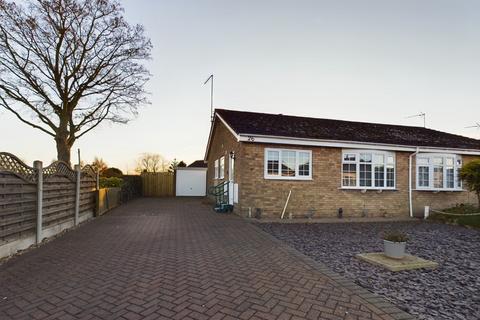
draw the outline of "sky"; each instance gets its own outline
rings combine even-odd
[[[189,163],[204,156],[210,125],[210,87],[202,85],[211,73],[215,76],[214,106],[221,108],[349,120],[423,126],[422,118],[406,118],[421,112],[426,112],[427,127],[480,139],[480,129],[466,128],[480,121],[480,1],[442,0],[365,1],[279,0],[173,0],[169,1],[123,0],[127,21],[144,25],[153,45],[152,59],[147,65],[153,76],[147,86],[151,104],[140,109],[139,116],[126,125],[105,124],[78,140],[74,147],[81,149],[82,159],[88,162],[98,155],[109,164],[131,173],[140,154],[146,152],[163,154],[164,158],[182,160]],[[0,150],[13,153],[30,164],[36,159],[49,163],[56,157],[55,143],[51,137],[19,122],[6,111],[0,110]]]

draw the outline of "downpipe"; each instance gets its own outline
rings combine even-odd
[[[417,155],[419,152],[419,147],[417,147],[415,152],[411,154],[410,153],[409,160],[409,212],[410,218],[413,218],[413,208],[412,189],[412,184],[413,180],[412,173],[413,173],[412,164],[413,160],[412,162],[413,157]]]

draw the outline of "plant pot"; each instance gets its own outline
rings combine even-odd
[[[394,242],[386,240],[384,240],[384,252],[387,257],[395,259],[402,259],[405,255],[406,242]]]

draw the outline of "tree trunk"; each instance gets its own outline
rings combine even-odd
[[[68,142],[68,138],[65,136],[63,137],[59,135],[58,134],[55,138],[57,151],[57,160],[60,161],[66,162],[70,167],[71,165],[71,147],[72,145]]]

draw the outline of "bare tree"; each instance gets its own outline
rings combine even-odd
[[[175,157],[170,163],[168,170],[169,172],[173,172],[179,167],[185,167],[187,166],[185,162],[181,160],[182,161],[178,161]]]
[[[0,106],[14,114],[20,121],[53,137],[56,143],[58,159],[70,163],[70,150],[75,141],[105,121],[117,123],[125,123],[136,114],[139,106],[148,103],[144,86],[150,75],[142,62],[150,58],[151,46],[150,40],[145,38],[143,26],[127,24],[123,16],[123,9],[117,0],[27,0],[25,6],[6,0],[0,0]]]
[[[108,166],[106,162],[101,158],[97,157],[96,156],[91,164],[91,166],[97,170],[100,174],[108,168]]]
[[[167,171],[169,162],[165,159],[162,155],[153,153],[143,153],[137,161],[137,165],[136,170],[138,173],[145,172],[152,172],[154,173],[159,172],[163,172]]]

